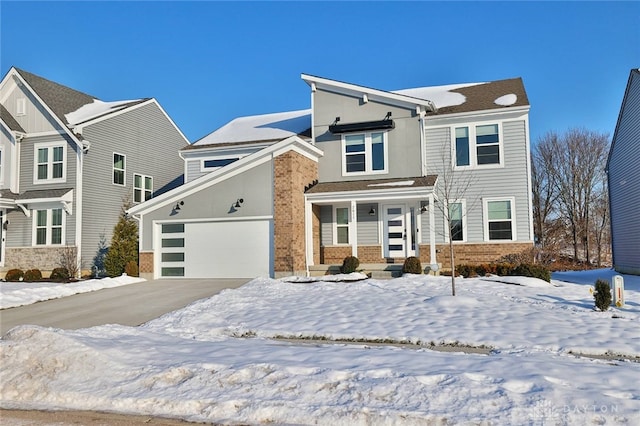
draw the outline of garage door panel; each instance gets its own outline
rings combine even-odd
[[[189,223],[185,224],[185,246],[184,251],[185,277],[192,278],[203,278],[207,277],[224,278],[242,277],[247,278],[270,275],[270,222],[265,220],[255,221],[223,222]]]

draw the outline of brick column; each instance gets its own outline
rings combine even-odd
[[[274,158],[274,276],[279,277],[290,275],[302,275],[306,274],[305,249],[305,214],[304,187],[316,179],[318,175],[316,162],[294,151],[289,151]]]

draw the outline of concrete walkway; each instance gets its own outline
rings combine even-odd
[[[77,329],[106,324],[117,324],[135,326],[142,324],[169,312],[182,308],[194,301],[214,295],[227,288],[238,288],[251,279],[163,279],[149,281],[86,293],[37,303],[30,305],[0,310],[0,337],[17,325],[28,324],[68,329]]]

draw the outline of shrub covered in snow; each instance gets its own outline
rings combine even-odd
[[[345,274],[349,274],[357,271],[357,267],[358,268],[360,263],[358,258],[354,256],[347,256],[343,261],[343,263],[340,269],[341,273]]]
[[[611,290],[608,282],[604,280],[598,279],[595,284],[595,290],[594,294],[595,302],[595,307],[601,311],[606,311],[611,304],[612,300]]]
[[[416,256],[412,256],[405,259],[402,271],[404,275],[404,273],[417,274],[422,274],[422,266],[420,260]]]

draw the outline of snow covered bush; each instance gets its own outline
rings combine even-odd
[[[420,260],[416,256],[412,256],[405,259],[402,271],[404,275],[404,273],[417,274],[422,274],[422,266]]]
[[[357,269],[360,263],[358,258],[354,256],[347,256],[343,261],[343,263],[340,269],[341,273],[346,274],[352,273],[357,271]]]
[[[598,279],[595,284],[595,290],[594,294],[595,302],[595,307],[601,311],[607,311],[610,305],[611,305],[612,299],[611,291],[609,283],[606,280]]]
[[[25,282],[33,282],[40,281],[42,278],[42,274],[40,270],[38,269],[32,269],[25,271],[24,276],[24,278],[23,276]]]
[[[5,281],[10,282],[15,282],[22,281],[22,280],[24,276],[24,272],[20,269],[12,269],[6,272]]]

